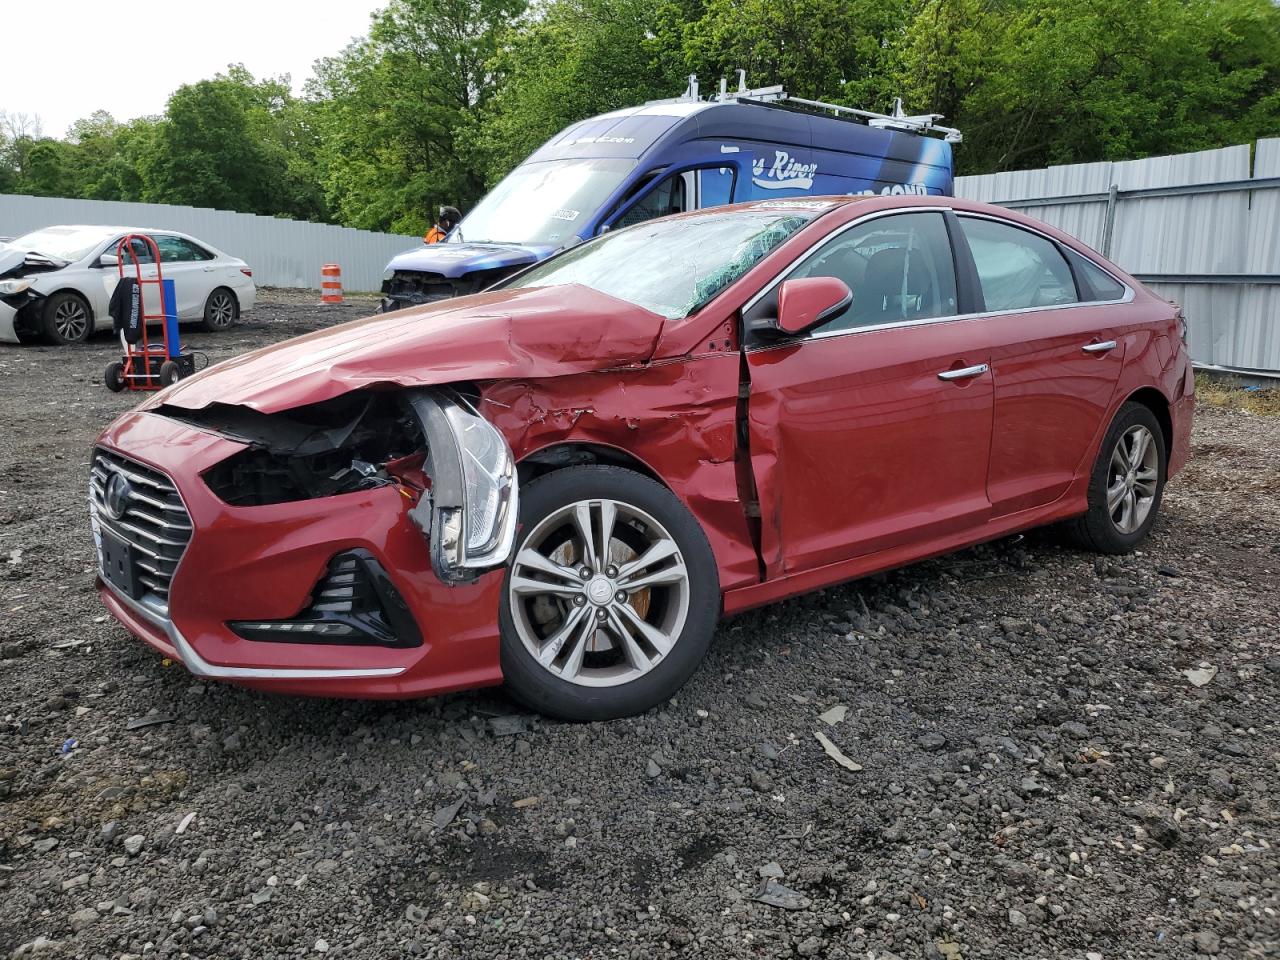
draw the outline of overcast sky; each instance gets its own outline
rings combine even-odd
[[[0,67],[0,110],[39,115],[45,135],[63,137],[73,121],[105,108],[119,121],[162,112],[168,96],[180,85],[211,77],[231,63],[242,62],[256,78],[288,73],[299,92],[317,58],[337,53],[355,36],[367,33],[370,12],[385,5],[386,0],[343,0],[334,3],[303,0],[217,0],[201,3],[162,4],[77,0],[46,0],[42,3],[3,0],[3,61]],[[129,76],[129,82],[111,82],[115,71]],[[137,83],[133,78],[146,74],[149,82]]]

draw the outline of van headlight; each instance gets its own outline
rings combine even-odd
[[[443,582],[471,580],[482,571],[505,565],[513,551],[518,505],[516,470],[513,455],[501,433],[460,396],[450,390],[430,389],[410,392],[410,404],[421,423],[428,444],[425,469],[433,485],[409,514],[429,540],[433,567]]]

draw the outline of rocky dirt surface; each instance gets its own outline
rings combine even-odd
[[[1197,421],[1194,464],[1168,488],[1164,517],[1142,553],[1108,560],[1062,548],[1049,533],[1014,538],[735,618],[722,624],[708,661],[677,699],[643,717],[608,724],[566,725],[529,717],[497,690],[402,704],[285,699],[203,682],[162,661],[105,616],[92,587],[93,558],[85,508],[86,461],[95,432],[131,403],[99,383],[114,346],[100,337],[82,349],[9,348],[0,357],[0,957],[521,957],[1000,958],[1265,957],[1280,951],[1280,419],[1203,408]],[[265,293],[252,318],[227,334],[189,338],[215,359],[372,310],[371,300],[321,310],[312,295]],[[848,770],[824,751],[819,732],[858,769]]]

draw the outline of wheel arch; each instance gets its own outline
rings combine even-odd
[[[1170,455],[1174,441],[1172,416],[1169,401],[1159,389],[1151,386],[1145,386],[1132,392],[1125,398],[1125,402],[1134,402],[1146,407],[1151,411],[1160,426],[1165,447],[1166,457]]]
[[[63,294],[73,295],[85,305],[91,323],[96,323],[98,318],[95,312],[91,298],[83,291],[73,286],[63,286],[42,295],[43,301],[40,308],[43,310],[48,301],[57,296]]]
[[[662,476],[647,463],[630,451],[609,444],[593,441],[564,440],[553,442],[528,453],[521,457],[517,464],[518,474],[521,483],[526,483],[538,477],[562,468],[584,464],[603,464],[627,468],[653,480],[669,490],[671,486]]]

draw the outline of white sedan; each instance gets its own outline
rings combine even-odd
[[[19,342],[24,336],[38,336],[57,344],[82,342],[95,330],[112,326],[107,307],[119,277],[117,262],[118,243],[128,234],[146,234],[155,240],[164,279],[173,279],[178,320],[199,320],[205,330],[220,331],[230,326],[255,303],[256,290],[248,264],[194,238],[174,231],[139,228],[73,225],[48,227],[0,244],[0,342]],[[147,244],[133,241],[143,278],[154,278],[156,269]],[[125,256],[125,275],[135,275],[133,258]],[[160,313],[159,305],[146,304],[147,313]]]

